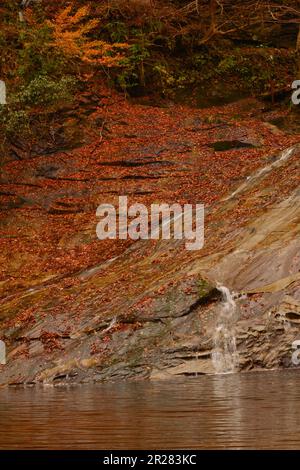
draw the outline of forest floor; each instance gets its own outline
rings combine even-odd
[[[96,208],[103,203],[111,203],[118,207],[118,195],[127,195],[129,204],[140,202],[149,207],[151,203],[201,203],[209,205],[219,200],[242,182],[257,168],[264,165],[272,155],[298,141],[299,137],[281,131],[268,122],[286,115],[287,111],[275,110],[269,105],[250,98],[224,106],[199,109],[164,101],[159,107],[134,103],[111,91],[102,90],[96,94],[88,93],[80,98],[78,108],[69,119],[82,134],[79,124],[84,113],[85,125],[83,143],[78,148],[55,151],[55,141],[50,149],[39,148],[32,156],[25,151],[11,154],[1,169],[0,190],[1,241],[0,287],[3,296],[48,280],[82,270],[118,255],[130,245],[131,241],[113,240],[99,241],[96,236]],[[94,127],[87,128],[86,122],[92,122]]]

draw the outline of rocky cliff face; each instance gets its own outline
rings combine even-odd
[[[250,117],[253,110],[248,104],[238,124],[230,119],[234,111],[232,105],[223,108],[218,122],[211,123],[204,119],[205,110],[168,110],[151,108],[148,114],[139,106],[140,119],[126,128],[118,142],[118,150],[108,156],[109,142],[100,151],[92,146],[85,169],[74,150],[66,164],[58,155],[47,157],[48,173],[42,178],[52,176],[53,186],[49,186],[46,196],[38,190],[16,195],[23,198],[23,208],[3,206],[3,228],[15,228],[15,238],[29,237],[31,245],[14,245],[15,239],[11,238],[2,245],[2,253],[8,274],[1,286],[4,293],[1,308],[0,336],[8,345],[7,365],[1,367],[0,384],[80,382],[128,379],[161,379],[182,375],[215,373],[211,358],[214,347],[214,337],[222,305],[220,293],[216,288],[218,282],[237,294],[237,313],[233,328],[238,350],[240,371],[292,367],[292,342],[300,338],[300,214],[299,167],[300,147],[295,136],[289,136],[264,123],[260,117]],[[110,249],[99,255],[99,241],[93,240],[96,221],[92,216],[95,204],[104,201],[106,193],[109,203],[119,194],[134,191],[146,203],[153,199],[174,203],[168,196],[172,190],[179,196],[176,202],[206,202],[205,245],[201,251],[187,251],[182,241],[139,241],[127,246]],[[63,249],[67,268],[62,269],[63,262],[47,270],[39,257],[44,257],[50,265],[54,252],[37,250],[34,246],[49,229],[48,223],[56,232],[52,246]],[[40,177],[31,161],[26,169],[12,161],[13,172],[23,175],[23,183],[36,184]],[[249,147],[217,152],[209,145],[219,140],[250,143]],[[86,179],[72,196],[69,187],[55,185],[70,184],[70,178],[83,179],[83,173]],[[86,255],[88,261],[73,266],[67,256],[69,250],[74,257],[74,245],[80,261]],[[101,186],[95,184],[92,168],[101,168]],[[97,262],[91,264],[90,244],[97,244]],[[120,136],[120,117],[112,126],[112,139],[116,139],[115,132]],[[130,159],[120,158],[120,149],[125,150],[131,152]],[[29,263],[30,271],[23,282],[22,274],[25,268],[23,263]],[[147,125],[153,124],[154,114],[157,119],[149,139]],[[60,204],[64,195],[72,199],[67,205]],[[133,161],[132,167],[124,169],[125,161]],[[146,153],[144,139],[152,142]],[[59,227],[73,226],[65,233]],[[70,206],[74,213],[65,217]],[[40,201],[39,210],[32,211]]]

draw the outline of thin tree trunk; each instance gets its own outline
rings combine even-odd
[[[300,25],[299,23],[299,28],[297,38],[296,47],[296,51],[299,52],[300,50]]]
[[[211,26],[211,31],[213,34],[216,30],[216,13],[217,5],[216,0],[210,0],[210,8]]]

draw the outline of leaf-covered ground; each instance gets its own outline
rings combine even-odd
[[[86,101],[93,98],[93,112],[88,119],[93,122],[99,122],[98,137],[89,137],[89,143],[74,150],[59,152],[46,155],[25,156],[22,160],[9,160],[1,169],[1,287],[4,294],[47,281],[52,277],[82,270],[119,254],[128,246],[129,242],[109,240],[100,242],[96,237],[97,220],[95,212],[98,205],[105,202],[118,205],[118,195],[128,195],[129,203],[141,202],[149,206],[153,202],[203,203],[209,205],[220,199],[238,185],[257,168],[266,164],[273,154],[297,141],[297,136],[289,136],[274,130],[270,125],[261,121],[265,105],[250,99],[223,107],[216,107],[202,110],[171,104],[160,107],[132,104],[116,94],[105,92],[107,96],[95,104],[95,98],[87,94]],[[242,141],[250,146],[226,151],[215,151],[210,145],[219,141]]]

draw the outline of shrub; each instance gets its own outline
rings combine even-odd
[[[68,76],[63,76],[60,80],[55,80],[46,75],[39,75],[32,80],[31,80],[27,86],[23,86],[17,96],[16,101],[26,106],[42,106],[53,107],[66,102],[71,102],[76,82],[75,78]]]
[[[14,110],[8,107],[0,106],[0,128],[2,128],[6,137],[13,137],[16,133],[21,134],[26,134],[30,132],[29,117],[28,113],[24,110]]]

